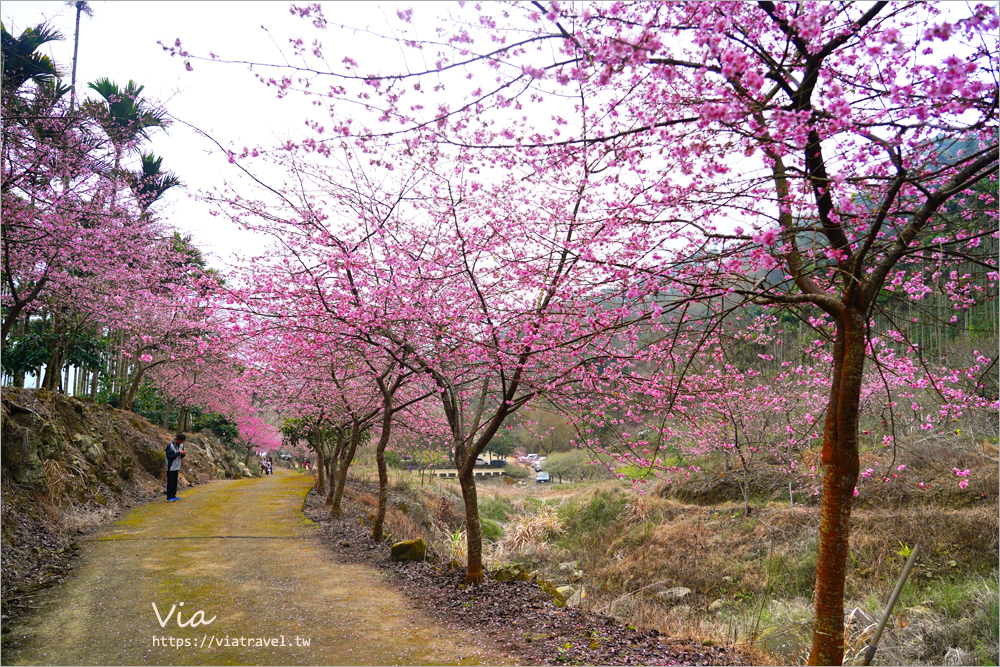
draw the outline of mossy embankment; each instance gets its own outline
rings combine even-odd
[[[105,524],[140,501],[161,497],[164,487],[164,448],[172,435],[133,413],[48,391],[5,388],[2,393],[0,476],[2,480],[2,610],[4,627],[30,605],[38,590],[62,578],[72,567],[82,536]],[[210,433],[190,434],[180,481],[181,489],[211,480],[242,475],[233,453],[224,449]]]

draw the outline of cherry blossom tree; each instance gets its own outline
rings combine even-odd
[[[508,415],[540,392],[552,393],[568,371],[578,324],[616,310],[594,308],[594,297],[609,280],[628,281],[617,314],[619,321],[642,322],[629,311],[646,296],[653,296],[648,315],[661,322],[663,294],[677,316],[668,322],[675,330],[645,347],[663,358],[658,386],[667,404],[682,394],[688,359],[713,346],[716,324],[746,301],[820,319],[830,331],[829,385],[822,432],[822,501],[812,664],[839,664],[843,656],[843,599],[852,497],[859,477],[859,426],[866,362],[872,355],[872,323],[890,286],[914,302],[943,287],[959,313],[980,303],[966,280],[937,280],[959,264],[980,266],[984,295],[995,292],[997,132],[996,8],[978,4],[959,20],[939,16],[939,6],[919,3],[630,3],[570,5],[535,3],[466,6],[443,23],[440,42],[418,41],[407,10],[387,38],[414,59],[395,74],[375,73],[351,57],[323,59],[322,46],[292,42],[304,65],[281,64],[260,79],[283,96],[301,94],[328,112],[333,120],[309,120],[315,136],[292,148],[327,157],[345,149],[360,157],[352,166],[409,172],[413,160],[423,166],[421,217],[412,219],[422,243],[395,244],[392,289],[419,305],[422,323],[405,340],[388,327],[367,322],[366,334],[411,351],[411,367],[434,379],[450,426],[460,471],[468,468]],[[368,298],[341,273],[345,298],[323,306],[362,323]],[[329,25],[318,5],[292,9],[320,28]],[[469,513],[470,582],[482,577],[472,565],[478,518]],[[607,368],[594,390],[613,385],[633,380]],[[299,207],[301,225],[316,225],[316,208]],[[443,288],[451,292],[447,307],[428,296]],[[474,484],[462,483],[468,507],[475,508]],[[337,241],[335,235],[312,226],[322,244]],[[922,366],[927,383],[940,386],[933,368]],[[174,53],[195,61],[177,42]],[[548,199],[525,183],[547,188]]]
[[[237,417],[236,421],[239,432],[238,439],[245,449],[244,465],[248,465],[251,454],[264,454],[278,449],[282,445],[278,428],[258,416],[251,414],[244,414]]]

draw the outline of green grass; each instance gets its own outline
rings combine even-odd
[[[497,541],[503,536],[503,528],[496,522],[487,518],[481,518],[482,533],[484,538],[490,541]]]
[[[530,505],[535,511],[539,511],[545,506],[542,500],[537,498],[531,497],[525,497],[524,500],[525,504]]]
[[[985,580],[978,578],[968,578],[955,581],[937,579],[925,584],[916,582],[911,578],[904,587],[900,600],[900,604],[907,607],[926,606],[949,618],[961,618],[969,613],[971,598],[985,586],[987,590],[993,590],[992,609],[984,610],[995,619],[998,617],[997,580]]]
[[[591,536],[599,531],[604,531],[617,522],[624,512],[629,499],[625,494],[614,491],[604,491],[596,494],[588,500],[575,500],[565,503],[558,508],[558,513],[565,523],[567,532],[567,539],[571,541],[575,538]]]
[[[500,497],[486,496],[479,499],[479,514],[482,519],[489,519],[495,522],[507,522],[516,512],[514,507],[509,501]]]
[[[630,480],[639,481],[649,479],[655,479],[655,476],[650,468],[640,467],[633,465],[628,465],[617,469],[618,473],[623,474],[626,480]]]
[[[811,540],[805,554],[794,556],[783,554],[777,554],[765,557],[764,564],[768,583],[768,587],[773,595],[780,598],[809,597],[813,592],[818,555],[818,544],[816,540]]]

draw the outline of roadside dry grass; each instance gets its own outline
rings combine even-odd
[[[640,496],[612,482],[552,486],[543,492],[530,488],[485,489],[480,495],[484,502],[500,502],[538,514],[555,510],[566,530],[505,557],[520,561],[544,577],[559,581],[558,562],[576,560],[585,573],[588,606],[630,623],[737,648],[760,663],[793,664],[805,661],[811,637],[812,593],[816,564],[819,509],[759,498],[753,515],[746,517],[739,499],[691,502],[649,494]],[[850,660],[859,658],[910,548],[920,543],[922,552],[880,647],[881,664],[997,664],[997,652],[997,568],[1000,561],[1000,522],[997,515],[997,468],[988,458],[962,461],[975,469],[969,489],[959,489],[954,479],[936,477],[919,489],[916,484],[896,481],[872,489],[854,511],[847,593],[848,632],[845,640]],[[665,587],[691,588],[685,599],[664,604],[655,594]]]
[[[577,560],[588,593],[584,605],[630,624],[737,650],[759,664],[795,664],[805,662],[811,640],[812,594],[816,566],[819,507],[814,498],[790,508],[785,487],[765,469],[758,474],[764,485],[754,491],[752,516],[746,517],[740,492],[728,479],[704,476],[686,488],[651,488],[643,496],[613,480],[550,485],[482,483],[479,488],[480,513],[487,539],[487,566],[517,561],[544,579],[567,584],[558,564]],[[920,543],[921,553],[880,645],[878,664],[998,664],[997,568],[1000,561],[1000,520],[997,513],[1000,476],[992,449],[964,443],[950,450],[919,443],[892,458],[891,452],[866,451],[861,466],[886,471],[906,464],[907,475],[863,486],[854,510],[847,587],[847,661],[858,661],[910,549]],[[396,488],[423,504],[435,530],[424,530],[441,555],[462,556],[453,546],[464,520],[459,488],[453,481],[414,482],[415,476],[398,475]],[[666,602],[657,593],[673,586],[692,590],[683,599]],[[972,469],[968,488],[960,489],[951,468]]]

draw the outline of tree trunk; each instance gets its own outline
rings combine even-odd
[[[76,8],[74,43],[71,78],[71,98],[70,111],[74,111],[76,99],[76,80],[78,57],[78,51],[80,31],[80,18],[86,3],[78,1],[74,3]],[[90,9],[87,14],[90,15]]]
[[[343,448],[341,459],[336,481],[336,488],[332,499],[331,514],[336,517],[339,517],[341,513],[341,505],[348,469],[354,457],[360,438],[360,427],[356,422],[352,427],[349,444]]]
[[[335,473],[337,468],[336,461],[337,461],[336,457],[332,455],[328,455],[326,458],[326,487],[325,491],[326,495],[326,506],[328,507],[332,506],[332,499],[335,481]]]
[[[42,388],[51,391],[54,384],[54,373],[58,373],[55,369],[58,355],[54,350],[50,355],[48,363],[45,366],[45,371],[42,383]]]
[[[341,457],[345,454],[345,442],[343,434],[343,430],[338,428],[336,431],[337,440],[332,453],[328,458],[327,462],[328,493],[325,504],[331,508],[333,504],[333,499],[338,481],[338,476]]]
[[[749,470],[746,464],[743,465],[743,475],[742,494],[744,499],[745,509],[745,516],[750,518],[752,511],[750,500],[750,483]]]
[[[466,583],[476,585],[484,582],[484,574],[482,562],[482,532],[478,509],[477,489],[474,474],[474,457],[459,468],[458,474],[466,512],[466,523],[468,554],[468,559],[466,577]]]
[[[165,430],[169,430],[170,423],[170,419],[173,409],[173,402],[168,400],[165,406],[163,419],[162,424],[162,428]]]
[[[384,521],[387,509],[388,491],[388,485],[387,468],[385,458],[385,450],[390,439],[392,418],[392,395],[383,395],[383,418],[381,435],[376,447],[376,461],[379,478],[379,489],[378,506],[372,530],[372,538],[377,541],[382,540]]]
[[[819,533],[819,550],[814,595],[815,614],[813,644],[809,661],[809,665],[841,665],[843,661],[844,637],[843,633],[846,566],[849,549],[850,516],[859,470],[858,431],[861,386],[865,357],[865,322],[863,305],[851,303],[851,294],[845,296],[846,305],[838,320],[834,350],[832,387],[825,421],[822,461],[824,475]]]
[[[317,495],[323,495],[325,492],[326,477],[325,479],[325,461],[322,449],[320,446],[314,446],[317,456],[316,466],[318,471],[317,485],[314,487]]]
[[[123,395],[119,405],[120,409],[131,411],[134,398],[138,390],[142,376],[143,376],[145,369],[140,363],[136,368],[135,375],[127,391],[123,391]]]

